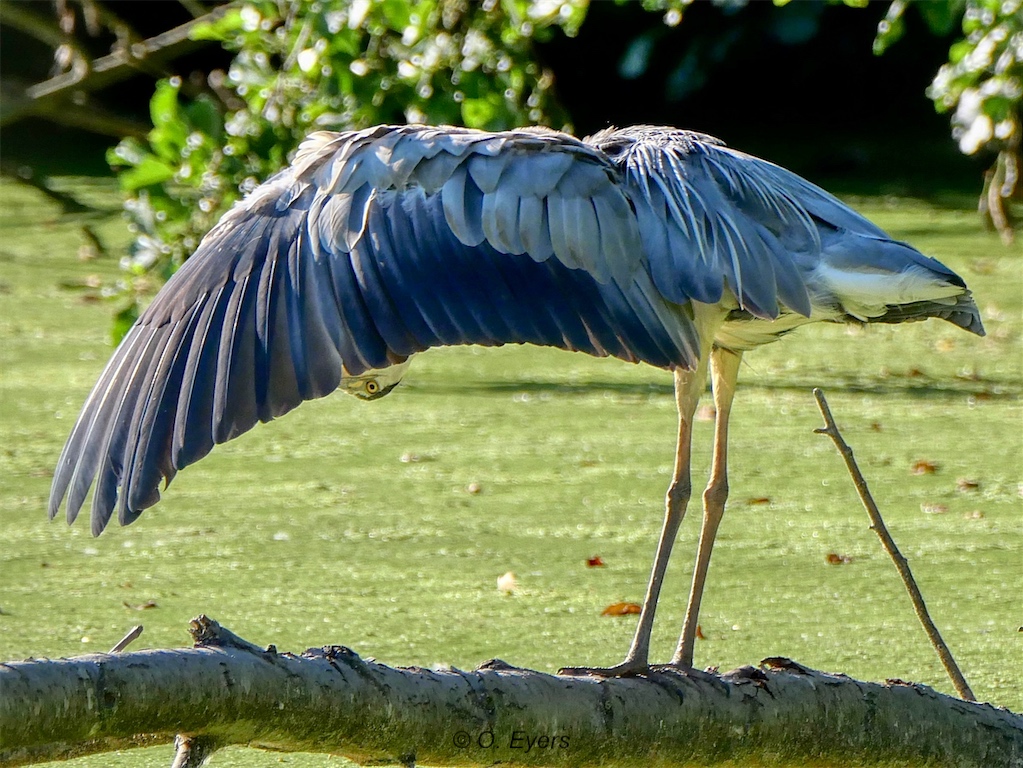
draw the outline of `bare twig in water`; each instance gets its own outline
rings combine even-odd
[[[906,558],[902,555],[888,531],[865,480],[856,463],[852,450],[840,434],[823,393],[819,388],[814,388],[813,393],[825,421],[825,428],[816,428],[814,433],[828,435],[832,439],[845,462],[861,500],[870,518],[871,528],[878,536],[885,550],[891,558],[910,596],[916,614],[960,697],[968,701],[977,701],[938,630],[930,617],[919,589],[913,577]]]

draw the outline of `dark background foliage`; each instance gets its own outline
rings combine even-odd
[[[672,28],[638,3],[593,2],[577,37],[554,29],[550,40],[536,45],[537,58],[554,72],[556,93],[580,135],[611,124],[625,125],[643,122],[675,125],[712,133],[732,144],[782,161],[803,173],[831,178],[848,176],[878,184],[914,192],[914,176],[926,169],[924,185],[966,190],[974,188],[984,161],[961,158],[948,136],[948,118],[936,113],[924,90],[945,60],[956,30],[945,36],[933,35],[916,15],[906,15],[907,35],[882,56],[874,56],[871,45],[888,3],[877,2],[864,9],[806,0],[780,7],[760,2],[734,10],[700,1],[687,9],[682,23]],[[48,121],[30,119],[3,129],[2,150],[6,158],[31,162],[46,171],[108,172],[103,156],[110,139],[64,128]],[[0,71],[31,81],[43,80],[52,66],[52,50],[8,27],[0,26]],[[143,35],[150,35],[191,18],[178,2],[116,3],[117,11]],[[101,101],[141,121],[147,120],[154,79],[144,74],[105,90]],[[182,77],[227,67],[232,55],[213,44],[173,62],[171,69]],[[103,37],[91,41],[97,54],[109,46],[110,40]]]

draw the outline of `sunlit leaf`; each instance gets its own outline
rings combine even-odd
[[[147,156],[133,167],[121,172],[119,179],[122,188],[129,190],[136,190],[140,188],[163,183],[173,178],[175,171],[169,164],[152,156]]]
[[[826,563],[833,565],[838,565],[851,563],[853,558],[847,555],[840,554],[833,552],[831,552],[826,555]]]
[[[601,613],[602,616],[621,616],[641,613],[641,607],[639,604],[630,602],[620,602],[607,606]]]
[[[242,19],[240,9],[231,9],[215,21],[196,24],[189,32],[189,38],[193,40],[207,40],[224,41],[233,36],[242,26]]]

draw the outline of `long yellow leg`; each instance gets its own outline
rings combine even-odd
[[[715,537],[723,514],[728,492],[727,469],[727,448],[729,415],[735,391],[742,354],[715,348],[711,354],[711,375],[716,413],[713,460],[709,483],[703,495],[703,518],[691,591],[680,639],[671,664],[684,669],[692,669],[694,647],[700,606]]]
[[[611,668],[566,668],[561,670],[561,674],[592,674],[615,676],[646,672],[649,668],[649,646],[656,608],[670,554],[691,495],[690,467],[693,419],[698,402],[706,383],[708,353],[702,356],[695,371],[676,370],[674,375],[676,399],[679,418],[676,456],[672,481],[666,496],[665,517],[646,594],[641,610],[638,626],[631,646],[623,662]]]

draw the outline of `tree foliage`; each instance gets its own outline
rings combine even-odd
[[[1023,106],[1023,0],[946,0],[942,2],[918,2],[913,3],[932,32],[945,35],[961,17],[963,37],[955,41],[949,51],[949,61],[940,68],[926,92],[940,112],[951,112],[952,135],[963,154],[972,155],[985,151],[997,153],[994,164],[986,174],[979,208],[987,223],[997,230],[1006,244],[1013,242],[1013,224],[1005,201],[1022,195],[1023,187],[1020,183]],[[904,34],[903,17],[911,0],[894,0],[879,27],[874,51],[880,53]]]
[[[949,61],[940,68],[927,92],[940,112],[953,111],[952,132],[963,154],[976,154],[980,149],[1000,150],[1019,146],[1021,133],[1020,114],[1023,103],[1023,0],[947,0],[947,2],[917,2],[913,4],[932,32],[946,35],[961,17],[963,37],[956,40],[949,50]],[[880,53],[902,36],[904,31],[903,16],[910,5],[909,0],[894,0],[880,25],[874,51]]]
[[[227,72],[214,72],[198,88],[175,77],[159,81],[150,105],[153,128],[143,140],[126,138],[107,156],[128,196],[125,206],[133,235],[124,290],[128,300],[115,322],[114,337],[121,337],[137,316],[139,299],[153,286],[152,275],[165,279],[191,254],[204,234],[239,197],[282,167],[304,136],[317,129],[353,129],[380,123],[416,122],[461,125],[496,130],[530,123],[568,128],[568,117],[552,95],[553,75],[536,62],[531,45],[550,36],[556,27],[573,35],[586,15],[584,0],[491,0],[481,3],[464,0],[323,0],[309,4],[262,1],[244,3],[196,33],[219,42],[235,55]]]

